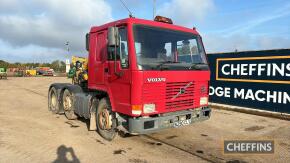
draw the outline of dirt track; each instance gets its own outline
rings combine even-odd
[[[88,131],[86,121],[82,120],[69,121],[62,115],[54,115],[47,110],[47,90],[50,83],[59,82],[70,82],[65,78],[53,78],[46,77],[42,78],[10,78],[7,80],[0,80],[0,162],[64,162],[70,160],[85,162],[130,162],[134,163],[149,162],[227,162],[236,160],[236,162],[290,162],[290,121],[269,118],[228,111],[218,110],[213,110],[212,117],[208,121],[181,128],[164,130],[158,133],[140,136],[133,136],[125,138],[119,137],[112,142],[108,142],[102,139],[96,132]],[[275,139],[275,154],[265,155],[226,155],[222,154],[222,141],[226,139]]]

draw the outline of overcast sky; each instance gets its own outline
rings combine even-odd
[[[75,55],[86,56],[84,37],[92,25],[98,25],[115,20],[128,17],[128,13],[123,7],[119,0],[10,0],[0,0],[0,60],[4,60],[12,62],[49,62],[53,60],[69,58],[65,45],[66,40],[70,42],[70,55]],[[233,51],[237,48],[239,51],[248,50],[258,50],[282,48],[290,48],[290,4],[289,0],[157,0],[157,14],[166,16],[172,18],[175,24],[186,26],[192,28],[194,25],[202,35],[207,53]],[[124,0],[132,11],[135,17],[146,19],[152,19],[152,13],[153,0]]]

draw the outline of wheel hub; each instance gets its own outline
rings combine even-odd
[[[99,120],[100,128],[104,130],[108,130],[112,128],[112,122],[111,118],[112,119],[110,114],[108,110],[106,109],[102,110],[102,111],[99,116]]]
[[[53,93],[51,97],[51,104],[53,108],[55,108],[57,103],[57,99],[55,94]]]
[[[66,96],[64,100],[64,110],[68,111],[69,110],[71,109],[71,100],[70,96]]]

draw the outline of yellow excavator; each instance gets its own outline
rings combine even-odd
[[[83,57],[72,56],[72,61],[70,67],[70,69],[68,73],[68,78],[72,78],[72,82],[73,84],[77,84],[83,87],[87,84],[88,76],[88,59]]]

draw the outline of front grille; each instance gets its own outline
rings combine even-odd
[[[167,83],[166,86],[166,103],[165,105],[166,109],[184,109],[193,107],[194,101],[194,93],[195,83],[193,82],[174,82],[170,83]]]

